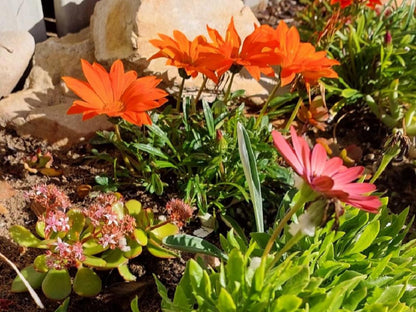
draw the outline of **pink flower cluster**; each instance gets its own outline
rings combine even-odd
[[[78,263],[85,260],[85,256],[83,252],[82,242],[77,242],[71,245],[63,241],[58,237],[57,241],[52,245],[56,246],[52,251],[48,250],[46,253],[46,263],[49,268],[59,269],[57,270],[78,266]]]
[[[122,204],[122,200],[111,194],[103,194],[98,196],[95,202],[90,207],[83,210],[84,215],[89,219],[94,228],[93,235],[97,238],[99,243],[105,248],[109,247],[111,249],[119,248],[123,251],[128,251],[129,249],[126,242],[126,236],[130,235],[134,231],[136,224],[135,219],[129,215],[124,215],[120,216],[112,207],[118,203]]]
[[[52,185],[39,185],[35,187],[30,191],[25,194],[27,198],[43,207],[47,211],[45,212],[51,211],[55,211],[60,210],[64,212],[72,205],[67,195],[62,191],[58,189],[56,185],[50,184]]]
[[[193,213],[194,209],[194,208],[184,202],[183,200],[179,199],[171,199],[166,205],[166,209],[171,221],[177,224],[178,227],[182,228],[185,224],[191,217]]]

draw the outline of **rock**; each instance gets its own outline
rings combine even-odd
[[[76,33],[85,27],[89,26],[90,21],[90,17],[93,12],[95,4],[99,0],[55,0],[53,1],[56,20],[56,24],[57,32],[58,36],[63,36],[69,33]]]
[[[83,78],[80,60],[82,58],[90,62],[94,61],[94,46],[90,36],[89,28],[85,28],[81,32],[74,34],[70,34],[61,38],[51,38],[41,43],[36,44],[35,53],[33,59],[33,67],[25,83],[25,89],[30,89],[43,90],[54,87],[62,83],[61,76],[70,76],[78,78]]]
[[[149,43],[149,39],[157,39],[159,33],[171,36],[175,29],[182,31],[190,40],[201,34],[207,36],[206,25],[216,29],[223,35],[233,15],[236,28],[242,40],[254,30],[254,24],[260,24],[250,9],[240,0],[212,0],[208,3],[204,0],[187,1],[179,0],[134,0],[101,0],[96,5],[91,21],[92,35],[95,47],[95,55],[98,60],[110,62],[117,58],[123,58],[136,64],[135,70],[142,74],[155,74],[163,78],[167,91],[175,92],[181,80],[175,67],[165,65],[166,59],[154,59],[150,63],[146,60],[158,50]],[[257,103],[263,102],[276,82],[268,78],[258,82],[244,72],[234,79],[232,91],[244,89],[247,96]],[[187,80],[185,86],[187,93],[195,94],[202,82],[202,76]],[[216,86],[212,83],[206,87],[211,90]],[[224,83],[218,89],[224,88]]]
[[[0,0],[0,31],[27,31],[35,38],[35,42],[40,42],[47,39],[46,30],[41,0],[22,0],[20,1]]]
[[[132,55],[137,48],[136,43],[137,31],[136,17],[141,1],[139,0],[101,0],[95,5],[94,13],[91,17],[91,33],[95,46],[95,58],[100,61],[119,58],[126,58]],[[154,15],[155,11],[150,14]]]
[[[0,126],[10,125],[21,135],[29,134],[40,138],[47,139],[49,143],[69,147],[73,144],[91,136],[98,130],[111,128],[112,124],[108,122],[105,116],[98,116],[90,120],[82,121],[82,115],[67,115],[66,112],[76,97],[65,87],[61,77],[65,75],[76,77],[84,80],[79,59],[84,58],[90,62],[94,61],[94,54],[93,44],[89,35],[88,28],[77,34],[73,34],[60,38],[52,38],[36,45],[33,61],[33,67],[25,83],[25,89],[10,95],[0,101]]]
[[[0,31],[0,75],[1,79],[0,90],[0,98],[9,95],[19,81],[26,69],[32,57],[35,46],[34,38],[26,31]]]
[[[253,12],[259,12],[263,11],[267,8],[268,4],[268,0],[244,0],[245,5],[251,8],[252,11],[253,9]]]

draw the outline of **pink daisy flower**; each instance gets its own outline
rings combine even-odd
[[[380,199],[376,196],[367,195],[376,189],[375,185],[370,183],[362,183],[354,182],[362,175],[364,168],[360,166],[349,168],[345,167],[341,158],[335,157],[328,160],[326,151],[322,145],[316,143],[312,151],[304,138],[297,135],[295,129],[291,127],[291,135],[293,147],[289,145],[283,136],[277,131],[272,132],[274,144],[286,161],[305,182],[310,186],[312,190],[327,198],[335,199],[368,212],[377,213],[381,205]]]

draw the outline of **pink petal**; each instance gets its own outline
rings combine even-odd
[[[317,191],[320,192],[325,192],[331,190],[334,184],[334,182],[330,177],[326,176],[321,176],[314,178],[312,182],[312,188]]]
[[[349,183],[351,184],[344,185],[342,189],[352,195],[355,194],[364,194],[369,193],[375,191],[376,187],[374,184],[368,183]]]
[[[303,166],[299,161],[293,149],[292,148],[278,131],[274,130],[273,132],[272,130],[272,135],[274,143],[275,146],[284,158],[289,165],[300,175],[303,175],[303,170],[304,172]]]
[[[298,136],[293,126],[292,125],[290,130],[291,134],[291,137],[294,150],[296,157],[303,168],[303,172],[299,174],[307,178],[309,182],[310,172],[310,151],[309,146],[308,146],[306,141],[302,137]]]
[[[313,149],[311,159],[311,167],[312,173],[316,176],[320,176],[325,167],[327,160],[327,154],[324,147],[320,144],[316,144]]]
[[[337,157],[333,157],[326,162],[324,170],[321,173],[321,175],[329,176],[330,177],[340,170],[342,167],[343,162],[341,158]]]
[[[362,174],[364,170],[364,168],[360,166],[355,167],[349,168],[340,172],[338,172],[331,177],[335,180],[336,185],[341,185],[349,183],[352,181],[356,180]]]
[[[355,199],[349,199],[345,201],[345,203],[357,208],[358,208],[371,213],[377,213],[382,204],[380,200],[377,196],[363,196],[363,197]]]

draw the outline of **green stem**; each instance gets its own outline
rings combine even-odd
[[[302,98],[299,98],[299,99],[294,110],[293,111],[284,129],[287,132],[289,129],[291,124],[295,118],[299,110],[300,106],[303,102]]]
[[[232,83],[233,83],[234,77],[237,74],[234,72],[232,72],[229,85],[228,86],[227,90],[224,97],[224,103],[227,104],[230,96]]]
[[[265,259],[270,252],[276,240],[279,236],[284,227],[295,213],[301,208],[303,207],[305,203],[315,198],[316,194],[311,190],[307,184],[303,184],[303,185],[294,198],[298,197],[287,214],[283,218],[278,225],[274,230],[263,252],[262,259]]]
[[[301,231],[298,231],[295,235],[290,238],[290,239],[283,247],[268,265],[271,268],[279,261],[283,254],[292,248],[304,235]]]
[[[269,104],[274,97],[279,88],[280,88],[281,84],[280,79],[278,82],[272,90],[267,99],[260,112],[256,122],[255,127],[256,128],[258,127],[261,121],[267,110]]]
[[[398,155],[400,151],[400,147],[399,144],[397,144],[393,146],[388,148],[386,153],[384,154],[380,164],[378,168],[370,181],[370,183],[374,183],[384,171],[390,162]]]
[[[130,162],[130,161],[127,155],[120,149],[119,149],[121,153],[122,157],[123,160],[125,164],[129,171],[129,172],[134,173],[134,169]],[[117,140],[121,145],[122,143],[122,141],[119,124],[115,124],[114,127],[115,132]]]
[[[199,90],[193,103],[194,103],[195,108],[196,107],[200,97],[206,85],[208,78],[207,76],[204,76],[202,84]]]
[[[186,78],[182,78],[182,80],[179,91],[176,104],[176,111],[179,112],[180,110],[180,106],[182,98],[182,95],[183,91]]]

